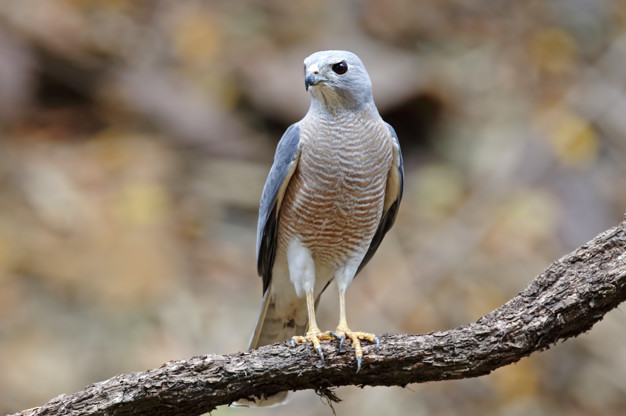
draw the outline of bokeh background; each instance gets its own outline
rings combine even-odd
[[[0,12],[0,413],[16,412],[115,375],[157,367],[164,362],[200,354],[238,352],[246,346],[261,300],[261,282],[255,271],[255,232],[258,201],[276,144],[286,127],[304,115],[309,101],[302,81],[302,60],[320,49],[349,49],[360,55],[370,72],[380,113],[399,133],[406,165],[406,191],[396,224],[373,260],[348,290],[348,315],[352,328],[376,332],[419,333],[452,328],[479,318],[508,300],[554,260],[622,220],[626,202],[626,2],[618,0],[495,1],[461,0],[266,1],[2,0]],[[337,414],[494,415],[622,415],[626,408],[626,316],[616,309],[588,333],[478,379],[413,385],[403,388],[338,388]],[[312,392],[298,392],[290,406],[253,412],[258,415],[329,415],[332,411]],[[335,328],[338,301],[332,286],[320,304],[320,327]],[[222,407],[214,415],[242,415],[252,411]]]

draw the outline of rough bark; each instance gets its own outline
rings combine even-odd
[[[395,385],[482,376],[495,369],[517,361],[533,352],[547,349],[557,342],[580,334],[588,330],[608,312],[626,299],[626,222],[607,231],[554,263],[531,282],[527,288],[509,302],[473,323],[447,331],[418,335],[382,335],[380,347],[365,346],[363,367],[359,373],[355,373],[356,363],[349,344],[344,352],[337,351],[335,343],[323,343],[324,364],[309,345],[291,346],[287,343],[279,343],[253,351],[226,355],[209,355],[194,357],[188,360],[169,362],[159,368],[143,372],[119,375],[108,380],[90,385],[78,393],[58,396],[40,407],[23,411],[17,415],[198,415],[241,398],[287,390],[315,389],[329,395],[330,387],[346,385]]]

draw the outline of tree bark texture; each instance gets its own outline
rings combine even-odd
[[[324,363],[311,346],[302,344],[295,347],[286,342],[263,347],[257,350],[226,355],[204,355],[181,361],[168,362],[159,368],[143,372],[119,375],[105,381],[93,384],[74,394],[58,396],[41,407],[26,410],[16,415],[30,416],[75,415],[198,415],[245,397],[267,395],[286,390],[314,389],[331,397],[330,388],[343,385],[400,386],[414,383],[481,376],[533,353],[549,348],[558,341],[578,335],[588,330],[608,312],[626,299],[626,221],[551,264],[512,300],[477,321],[451,330],[420,335],[384,335],[380,337],[380,346],[364,345],[363,366],[358,374],[351,345],[347,341],[343,351],[338,351],[336,342],[323,342]]]

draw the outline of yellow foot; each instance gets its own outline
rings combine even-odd
[[[367,340],[371,342],[376,344],[377,348],[379,345],[379,339],[374,334],[368,333],[363,332],[353,331],[346,327],[338,327],[335,331],[329,332],[332,337],[340,340],[339,350],[343,349],[343,344],[346,338],[350,339],[354,347],[357,361],[357,373],[360,371],[362,360],[363,353],[360,340]]]
[[[318,328],[313,328],[308,330],[305,336],[293,336],[291,342],[294,347],[297,343],[304,343],[311,342],[318,353],[323,363],[324,359],[323,354],[321,349],[320,340],[332,340],[333,338],[330,332],[326,332],[322,333]]]

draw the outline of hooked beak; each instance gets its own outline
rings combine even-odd
[[[310,72],[306,74],[305,79],[305,88],[308,92],[309,87],[315,85],[323,80],[318,74],[311,72]]]

